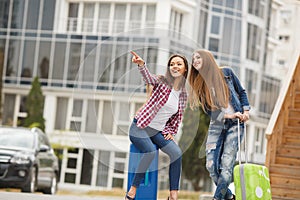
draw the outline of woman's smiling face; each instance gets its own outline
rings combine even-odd
[[[186,67],[184,61],[181,57],[176,57],[172,58],[172,59],[170,63],[170,71],[171,75],[175,78],[182,76],[185,72],[186,71]]]
[[[203,60],[200,55],[199,53],[195,52],[192,59],[193,61],[192,65],[196,70],[200,70],[202,68]]]

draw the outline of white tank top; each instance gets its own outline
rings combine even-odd
[[[178,109],[179,101],[179,96],[181,92],[181,90],[177,91],[173,89],[172,90],[167,101],[164,106],[163,105],[159,111],[158,111],[156,115],[153,119],[148,126],[154,129],[161,131],[163,131],[164,128],[166,124],[169,119],[173,114],[177,113]]]

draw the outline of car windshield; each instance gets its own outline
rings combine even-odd
[[[34,145],[34,136],[31,132],[27,131],[14,129],[15,130],[4,129],[0,129],[0,146],[11,147],[28,148],[32,149]]]

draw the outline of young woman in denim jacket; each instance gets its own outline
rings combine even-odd
[[[209,115],[211,119],[208,131],[208,135],[206,143],[206,167],[210,174],[210,176],[216,185],[216,190],[214,194],[214,200],[223,200],[236,199],[228,187],[233,179],[233,170],[237,152],[238,151],[237,118],[240,119],[241,138],[243,138],[244,128],[244,124],[249,118],[249,112],[250,108],[249,103],[245,89],[242,86],[238,78],[230,68],[220,68],[217,64],[212,53],[206,50],[198,50],[193,53],[191,73],[190,72],[189,81],[191,88],[190,101],[191,99],[191,108],[201,106]]]
[[[179,125],[182,120],[184,110],[186,106],[187,96],[185,89],[185,84],[188,71],[188,63],[185,57],[177,54],[173,55],[169,58],[167,71],[165,76],[160,76],[152,75],[147,68],[144,61],[139,55],[134,52],[130,52],[133,54],[132,62],[137,64],[140,72],[145,82],[153,86],[152,94],[136,115],[129,131],[130,140],[135,146],[144,153],[141,159],[138,167],[136,171],[130,188],[125,198],[130,200],[135,198],[137,188],[139,187],[141,180],[145,175],[145,173],[154,157],[156,150],[153,145],[153,143],[170,157],[169,175],[170,187],[170,195],[169,199],[176,200],[178,195],[180,175],[181,173],[181,158],[182,154],[181,150],[174,140],[173,136],[177,133]]]

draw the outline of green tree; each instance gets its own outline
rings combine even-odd
[[[192,184],[195,191],[199,191],[204,189],[199,184],[200,180],[208,180],[209,176],[205,166],[205,141],[207,133],[209,122],[209,117],[205,114],[201,108],[193,111],[188,107],[185,112],[183,121],[182,134],[179,144],[183,152],[182,163],[183,175],[186,179],[190,180]]]
[[[38,77],[35,77],[34,81],[32,82],[32,86],[30,91],[26,99],[26,104],[27,116],[24,121],[24,126],[27,127],[37,127],[44,131],[45,129],[45,120],[43,117],[44,101],[44,97],[42,93],[41,86]]]

